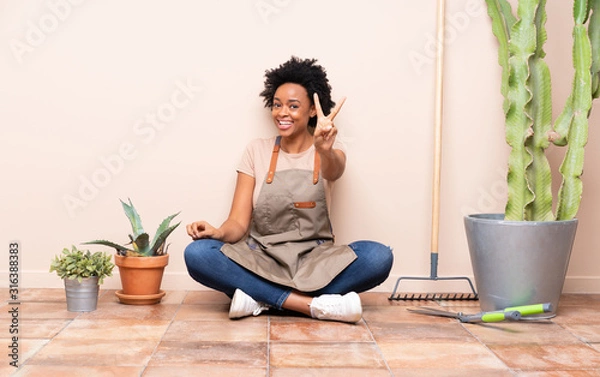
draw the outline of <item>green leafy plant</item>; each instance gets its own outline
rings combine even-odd
[[[76,279],[80,282],[85,278],[94,277],[98,277],[98,283],[102,284],[105,277],[112,276],[112,271],[115,265],[111,262],[111,255],[105,253],[99,252],[92,253],[88,250],[79,250],[76,246],[72,245],[72,249],[64,248],[60,256],[56,255],[51,263],[50,272],[55,271],[60,278],[65,279]]]
[[[574,70],[572,90],[560,114],[552,125],[552,108],[550,71],[544,59],[545,53],[542,47],[546,41],[546,0],[519,0],[515,15],[508,0],[486,0],[488,13],[492,20],[492,30],[498,41],[498,61],[502,68],[501,91],[504,97],[504,103],[506,140],[511,148],[507,178],[508,188],[508,199],[505,211],[505,219],[516,221],[538,221],[569,220],[575,218],[581,202],[584,147],[587,142],[589,117],[593,100],[600,95],[600,0],[573,0],[573,42],[572,59]],[[556,201],[556,213],[553,212],[553,201],[551,169],[545,153],[550,143],[567,148],[560,169],[562,180]]]
[[[133,204],[129,198],[129,205],[121,200],[120,201],[132,227],[132,234],[129,235],[130,242],[123,245],[111,241],[103,240],[93,240],[82,244],[94,244],[107,246],[115,248],[118,254],[123,256],[142,257],[148,257],[162,255],[167,253],[168,245],[166,245],[167,237],[181,224],[169,225],[173,218],[179,214],[179,212],[164,219],[159,226],[152,241],[150,241],[150,235],[144,231],[141,219]],[[131,245],[129,248],[125,245]]]

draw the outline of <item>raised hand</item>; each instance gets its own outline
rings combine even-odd
[[[318,151],[327,151],[331,150],[337,134],[337,129],[334,124],[333,121],[343,105],[346,99],[344,96],[326,117],[323,112],[318,95],[317,93],[314,93],[314,99],[317,115],[317,123],[314,131],[313,140],[315,147]]]

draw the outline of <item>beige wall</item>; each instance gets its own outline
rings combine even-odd
[[[370,2],[299,0],[174,1],[8,0],[0,2],[0,91],[2,187],[0,233],[6,256],[0,267],[6,277],[9,241],[21,242],[21,287],[60,287],[62,282],[47,270],[52,257],[64,247],[99,237],[124,242],[130,229],[117,199],[130,197],[139,210],[147,230],[153,232],[163,217],[180,210],[183,224],[203,218],[219,225],[228,213],[235,177],[234,169],[248,140],[276,133],[260,100],[264,70],[278,65],[293,55],[317,58],[328,69],[335,97],[349,97],[336,122],[349,151],[347,172],[336,187],[332,218],[339,243],[371,238],[394,246],[396,260],[391,277],[378,290],[391,291],[398,276],[429,276],[433,139],[435,0],[381,0]],[[448,0],[440,239],[439,276],[472,276],[462,219],[469,212],[501,212],[504,205],[505,146],[495,45],[483,0]],[[600,136],[597,126],[600,115],[597,110],[592,116],[580,225],[565,288],[569,292],[600,292],[599,245],[600,201],[596,194],[600,184]],[[548,7],[550,21],[548,51],[551,67],[565,73],[553,74],[557,114],[570,87],[570,1],[550,1]],[[188,278],[181,252],[189,241],[183,225],[171,236],[171,261],[164,280],[164,288],[205,289]],[[403,290],[447,291],[467,288],[462,283],[407,283]],[[106,288],[119,288],[118,275],[106,280]]]

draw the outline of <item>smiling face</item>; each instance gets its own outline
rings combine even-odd
[[[293,83],[286,83],[279,86],[276,91],[273,98],[272,115],[274,122],[281,136],[293,138],[308,132],[308,122],[310,118],[316,115],[316,110],[310,99],[306,90],[303,86]]]

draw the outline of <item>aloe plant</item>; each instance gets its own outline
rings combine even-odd
[[[108,246],[115,248],[118,254],[123,256],[144,257],[156,256],[166,254],[168,246],[166,243],[167,237],[181,224],[169,225],[173,218],[179,214],[179,212],[169,216],[162,221],[157,230],[151,242],[149,234],[144,231],[141,219],[131,200],[129,198],[129,204],[120,200],[125,213],[132,227],[132,234],[129,235],[130,242],[126,244],[121,245],[111,241],[103,240],[93,240],[82,244],[92,244]]]
[[[492,20],[492,30],[498,41],[498,61],[502,68],[501,91],[504,97],[505,128],[506,140],[511,148],[508,165],[508,199],[505,211],[505,219],[516,221],[537,221],[570,220],[576,216],[581,201],[584,148],[587,142],[588,122],[593,100],[600,95],[600,0],[573,0],[573,44],[572,57],[574,72],[572,91],[566,102],[562,111],[553,124],[552,117],[552,92],[550,71],[544,59],[545,55],[543,46],[547,39],[546,28],[546,0],[519,0],[515,15],[508,0],[486,0],[488,13]],[[558,146],[566,146],[565,156],[559,169],[562,179],[556,202],[556,214],[553,210],[553,202],[551,169],[545,153],[551,143]]]

